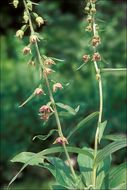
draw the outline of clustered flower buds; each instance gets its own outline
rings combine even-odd
[[[94,36],[92,40],[92,44],[94,47],[98,46],[101,42],[100,38],[97,34],[97,36]]]
[[[30,47],[27,46],[23,48],[23,54],[26,55],[30,53],[31,53],[31,51]]]
[[[53,92],[56,92],[57,89],[62,89],[63,87],[61,83],[57,83],[53,85]]]
[[[44,62],[45,65],[54,65],[56,63],[50,58],[46,58]]]
[[[36,96],[43,94],[44,94],[44,93],[43,89],[39,88],[36,88],[34,92],[34,95],[38,95]]]
[[[58,137],[53,143],[54,144],[68,144],[68,143],[67,139],[63,136],[62,137]]]
[[[91,23],[93,20],[92,16],[90,15],[88,15],[87,20],[87,22]]]
[[[19,29],[16,33],[16,37],[20,38],[21,39],[22,39],[24,35],[24,31],[20,29],[20,31]]]
[[[44,24],[44,19],[42,17],[38,16],[36,19],[36,21],[39,27]]]
[[[84,56],[82,57],[84,62],[87,63],[89,61],[90,57],[90,55],[84,54],[86,55],[82,55]]]
[[[97,52],[93,54],[93,59],[91,60],[96,61],[101,61],[101,57],[99,53]]]
[[[34,44],[35,43],[38,41],[39,41],[38,36],[34,34],[30,36],[30,43]]]
[[[51,109],[48,105],[44,105],[39,109],[40,115],[40,119],[47,121],[48,120],[51,113]]]

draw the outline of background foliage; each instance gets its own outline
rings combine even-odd
[[[54,136],[43,142],[38,140],[32,141],[33,136],[40,134],[44,134],[48,133],[49,129],[55,128],[55,122],[53,117],[45,126],[39,119],[38,114],[38,108],[47,101],[42,98],[36,98],[25,106],[23,109],[19,109],[18,105],[29,96],[34,89],[38,82],[37,77],[34,73],[35,69],[27,65],[28,59],[22,55],[22,48],[26,43],[26,39],[22,42],[15,38],[14,33],[20,26],[22,10],[22,5],[19,10],[14,10],[12,6],[2,0],[2,10],[0,14],[1,22],[1,148],[1,161],[0,171],[2,175],[1,180],[1,187],[5,186],[19,168],[19,164],[14,166],[9,160],[20,151],[32,151],[37,152],[50,146],[55,138]],[[44,53],[50,56],[64,59],[66,61],[57,64],[57,77],[53,80],[63,82],[63,84],[70,83],[70,85],[64,87],[64,90],[55,95],[55,99],[76,108],[80,104],[80,112],[75,116],[65,116],[61,119],[65,135],[84,117],[98,109],[98,92],[97,85],[91,63],[78,71],[75,70],[82,64],[82,55],[89,52],[88,44],[90,39],[85,31],[86,23],[84,17],[84,1],[80,0],[60,0],[53,0],[51,1],[40,1],[40,6],[37,7],[38,11],[46,20],[46,26],[40,29],[40,33],[44,39],[40,44]],[[125,13],[126,7],[125,1],[117,0],[100,0],[98,3],[98,11],[97,15],[100,28],[100,35],[102,39],[102,43],[99,51],[103,57],[100,67],[114,67],[112,68],[126,67],[126,50],[125,41],[126,29],[125,27],[126,17]],[[104,99],[104,118],[108,120],[107,133],[126,133],[126,85],[125,75],[118,73],[116,75],[103,75]],[[49,174],[46,170],[42,170],[30,167],[23,172],[15,185],[21,188],[25,187],[33,189],[38,187],[47,188],[51,184],[52,180]],[[92,148],[95,131],[96,123],[90,123],[83,133],[81,130],[73,139],[73,144],[80,147],[89,144]],[[113,158],[113,163],[118,164],[125,160],[125,149],[117,153]],[[47,185],[47,178],[49,185]]]

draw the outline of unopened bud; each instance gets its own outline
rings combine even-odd
[[[19,1],[18,0],[14,0],[13,3],[14,7],[17,8],[19,3]]]
[[[27,4],[28,9],[32,11],[32,2],[30,0]]]
[[[22,30],[18,30],[16,33],[16,37],[20,38],[21,40],[24,34],[24,31]]]
[[[88,25],[85,30],[89,32],[91,32],[93,29],[91,25]]]
[[[96,80],[100,80],[101,77],[100,74],[96,74]]]
[[[43,18],[38,16],[36,19],[36,21],[39,27],[43,24],[44,24],[44,22]]]
[[[96,12],[96,8],[91,8],[90,12],[91,11],[94,15]]]
[[[24,12],[24,14],[23,18],[26,24],[28,22],[29,18],[26,12]]]
[[[90,8],[89,7],[85,7],[85,11],[88,12],[90,11]]]

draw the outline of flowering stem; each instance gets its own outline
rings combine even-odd
[[[96,132],[95,137],[94,152],[94,161],[97,155],[98,148],[98,144],[99,128],[99,122],[100,124],[102,120],[103,106],[103,96],[102,81],[100,71],[100,70],[96,61],[94,61],[94,65],[96,73],[96,75],[99,75],[98,83],[99,91],[99,97],[100,101],[99,105],[100,104],[99,108],[99,112],[98,123]],[[95,189],[96,185],[96,169],[94,166],[93,171],[93,186]],[[94,16],[93,17],[93,33],[95,37],[96,34],[96,26]],[[96,47],[94,47],[94,54],[96,51]]]
[[[63,137],[63,134],[61,125],[58,113],[55,102],[50,86],[48,78],[46,72],[44,76],[44,77],[49,94],[49,97],[53,107],[54,113],[55,116],[58,129],[59,136],[62,137]],[[45,70],[45,66],[42,61],[38,45],[38,44],[37,40],[35,43],[35,47],[37,54],[38,59],[40,67],[40,76],[42,79],[43,73],[44,68]],[[64,142],[62,145],[64,149],[65,153],[66,156],[69,164],[70,169],[74,178],[75,179],[76,179],[76,175],[73,167],[71,163],[70,157],[65,144]],[[29,18],[29,22],[31,33],[32,34],[34,34],[34,30],[33,25],[32,23],[30,14],[25,0],[23,0],[25,8]]]

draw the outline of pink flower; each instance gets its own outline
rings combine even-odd
[[[44,113],[46,114],[51,112],[51,110],[49,106],[45,105],[43,105],[39,110],[39,112]]]
[[[34,34],[35,35],[31,35],[30,38],[30,43],[37,43],[35,42],[39,41],[38,36]]]
[[[43,89],[39,88],[36,88],[34,92],[34,95],[39,95],[44,94],[44,93]]]
[[[58,137],[53,143],[54,144],[68,144],[68,143],[67,139],[63,136],[62,137]]]
[[[31,49],[30,48],[26,46],[26,47],[23,48],[23,54],[26,55],[30,53],[31,53]]]
[[[85,56],[84,54],[82,58],[85,63],[87,63],[89,61],[90,57],[90,55],[85,54]]]
[[[44,74],[48,75],[52,73],[53,70],[49,68],[45,68],[43,72],[44,72]]]
[[[47,121],[49,119],[49,115],[47,114],[42,114],[40,117],[40,119]]]
[[[97,52],[93,54],[93,59],[91,60],[96,61],[101,61],[101,57],[99,53]]]
[[[53,85],[53,92],[56,92],[57,89],[62,89],[63,87],[61,83],[57,83]]]
[[[47,58],[46,60],[45,58],[44,64],[49,65],[54,65],[55,63],[51,58]]]

